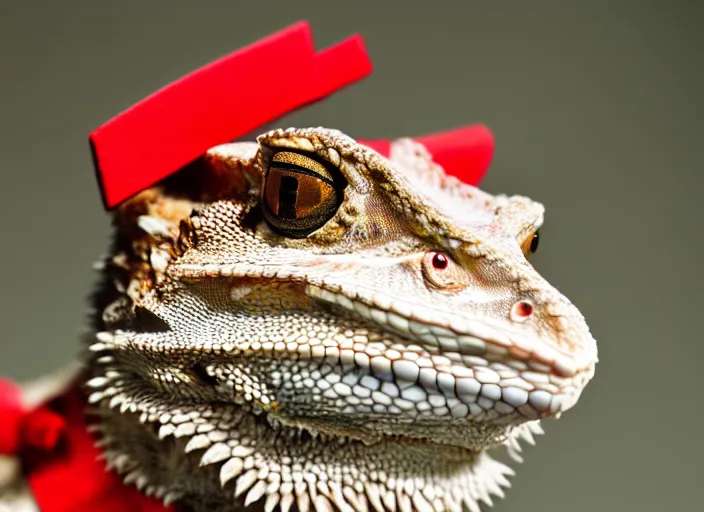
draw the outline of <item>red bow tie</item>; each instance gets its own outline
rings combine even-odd
[[[22,461],[22,467],[37,505],[42,512],[173,512],[176,508],[164,506],[160,501],[144,496],[135,488],[124,484],[119,476],[107,469],[86,427],[85,414],[85,399],[78,386],[74,385],[59,396],[35,408],[27,409],[22,405],[19,389],[9,381],[0,380],[0,450],[0,454],[19,456]]]

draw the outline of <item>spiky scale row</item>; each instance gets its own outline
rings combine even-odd
[[[368,510],[367,503],[374,509],[381,511],[399,510],[403,512],[415,510],[437,511],[442,510],[460,510],[462,503],[473,511],[476,499],[491,504],[490,494],[503,496],[502,486],[510,485],[504,475],[512,473],[508,468],[486,457],[481,466],[483,473],[494,478],[481,482],[470,480],[465,485],[448,492],[442,489],[437,490],[438,495],[444,495],[445,499],[440,498],[432,487],[424,486],[414,487],[413,479],[402,481],[385,476],[386,490],[382,492],[378,483],[369,482],[358,490],[350,486],[333,481],[316,480],[315,473],[306,473],[303,480],[296,484],[267,479],[269,472],[253,467],[245,471],[245,464],[242,458],[233,455],[234,449],[224,443],[218,443],[202,453],[199,465],[206,466],[227,460],[221,467],[221,485],[226,488],[234,480],[234,498],[244,497],[245,506],[265,498],[265,508],[272,509],[280,503],[282,511],[291,506],[295,498],[302,512],[310,510],[332,510],[351,511]],[[132,483],[143,490],[148,482],[144,473],[138,470],[130,470],[125,477],[126,483]],[[106,455],[118,472],[124,472],[129,457],[109,450]],[[175,495],[171,490],[154,486],[148,492],[173,499]],[[113,439],[105,435],[99,443],[106,446],[113,444]],[[173,417],[183,426],[185,414],[178,414]],[[253,452],[247,448],[239,450],[240,455],[247,457]],[[196,434],[186,443],[186,447],[201,434]],[[527,427],[523,433],[515,436],[525,435],[531,431]]]

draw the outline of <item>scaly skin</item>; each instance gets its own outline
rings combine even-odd
[[[407,139],[395,141],[388,160],[337,131],[318,128],[279,130],[263,135],[254,143],[229,144],[211,149],[202,166],[131,200],[116,213],[117,242],[106,266],[104,287],[99,296],[98,339],[90,346],[88,387],[107,461],[130,482],[189,511],[228,511],[250,506],[289,510],[295,503],[299,510],[479,510],[478,503],[501,495],[511,469],[489,457],[486,450],[504,444],[516,453],[520,437],[531,441],[540,419],[558,416],[574,404],[594,372],[597,347],[579,310],[536,272],[525,256],[543,217],[543,206],[523,197],[492,196],[445,175],[421,146]],[[290,153],[312,156],[319,162],[308,167],[345,187],[340,203],[323,226],[304,236],[288,236],[263,213],[267,175],[275,156],[299,163]]]

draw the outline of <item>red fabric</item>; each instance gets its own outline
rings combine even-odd
[[[87,431],[84,413],[86,405],[84,398],[77,386],[70,389],[63,395],[32,410],[23,409],[19,389],[11,382],[0,378],[0,454],[21,456],[25,473],[39,509],[43,512],[175,512],[175,506],[166,507],[158,500],[146,497],[135,488],[124,484],[116,474],[107,470],[103,461],[98,459],[99,452],[94,446],[94,440]]]
[[[490,130],[482,125],[471,125],[452,130],[420,137],[415,137],[414,140],[423,144],[431,154],[434,161],[443,167],[445,172],[456,177],[466,183],[476,186],[487,171],[494,153],[494,139]],[[390,140],[357,141],[375,150],[384,156],[388,157],[390,152]]]
[[[145,496],[135,488],[124,484],[119,476],[106,469],[104,461],[98,459],[99,451],[94,445],[94,438],[87,432],[84,412],[86,405],[84,398],[78,387],[74,387],[47,405],[50,409],[60,414],[66,421],[65,432],[57,449],[50,453],[42,453],[32,450],[25,451],[24,460],[30,487],[42,512],[174,512],[174,506],[166,507],[159,501]]]
[[[475,125],[421,137],[416,140],[425,146],[433,156],[433,160],[441,166],[449,173],[466,183],[477,185],[486,172],[493,156],[494,148],[494,140],[493,135],[489,129],[482,125]]]
[[[34,409],[28,410],[22,404],[20,389],[14,384],[7,380],[0,379],[0,427],[0,454],[9,455],[16,455],[24,446],[39,450],[52,450],[58,442],[65,427],[65,420],[42,405]]]
[[[24,411],[21,400],[21,395],[19,389],[12,383],[6,380],[0,379],[0,418],[3,418],[0,422],[0,454],[7,455],[17,453],[21,442],[21,434]]]
[[[337,90],[370,74],[372,67],[360,36],[354,36],[322,52],[315,53],[310,26],[306,21],[294,25],[203,67],[167,86],[120,114],[91,133],[89,139],[105,205],[108,209],[152,185],[204,154],[210,147],[230,141],[306,104],[319,100]]]
[[[61,439],[66,427],[65,419],[45,407],[40,407],[26,413],[24,417],[22,435],[22,445],[43,451],[49,451],[54,449]]]
[[[386,139],[370,140],[360,139],[356,139],[357,142],[367,146],[374,150],[383,156],[388,158],[390,155],[390,148],[391,144],[390,140]]]

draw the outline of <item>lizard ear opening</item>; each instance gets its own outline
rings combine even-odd
[[[334,216],[342,201],[345,184],[339,173],[317,160],[299,153],[287,151],[282,151],[273,155],[266,173],[263,191],[263,208],[265,217],[272,228],[279,233],[294,238],[302,238],[319,229]]]

